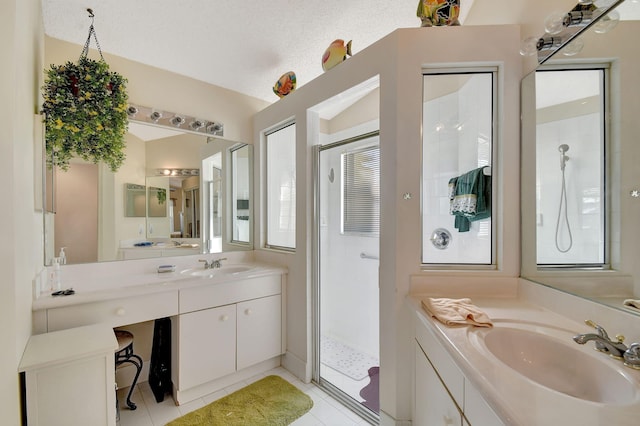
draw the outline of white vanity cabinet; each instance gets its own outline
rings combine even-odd
[[[281,335],[282,319],[281,295],[277,295],[244,302],[237,304],[237,369],[240,370],[282,353]]]
[[[108,325],[98,324],[31,336],[27,344],[19,366],[19,372],[24,373],[24,391],[26,411],[26,422],[29,426],[44,425],[57,426],[81,425],[104,426],[116,426],[116,411],[114,351],[119,347],[113,331]]]
[[[283,353],[282,275],[272,275],[180,290],[180,314],[172,319],[173,336],[172,379],[174,390],[174,398],[179,405],[223,387],[217,380],[223,380],[230,375],[279,356]]]
[[[446,388],[440,380],[420,346],[416,343],[415,352],[415,410],[412,424],[417,425],[462,425],[462,415],[461,411],[450,396]]]
[[[179,343],[176,348],[179,362],[178,369],[179,373],[174,380],[174,384],[180,389],[188,389],[232,373],[236,371],[236,305],[229,305],[180,315],[175,320],[177,327]]]
[[[428,329],[421,315],[417,314],[416,323],[414,407],[413,424],[417,426],[446,425],[466,426],[471,425],[490,425],[495,426],[504,424],[458,367],[446,350],[439,342],[435,335]]]

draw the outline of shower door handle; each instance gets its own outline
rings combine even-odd
[[[379,257],[377,256],[366,254],[365,252],[361,252],[360,254],[360,258],[364,259],[379,260]]]

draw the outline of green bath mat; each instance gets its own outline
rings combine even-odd
[[[313,402],[310,397],[280,377],[272,375],[249,385],[206,406],[185,415],[167,424],[167,426],[199,426],[212,425],[265,426],[288,425],[303,415],[312,408]]]

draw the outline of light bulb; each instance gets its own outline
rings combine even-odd
[[[563,21],[565,17],[566,13],[556,11],[548,15],[544,20],[545,32],[552,35],[560,33],[564,28]]]
[[[204,126],[204,122],[201,120],[195,119],[197,120],[192,121],[189,125],[193,130],[197,130],[203,127]]]
[[[154,110],[153,110],[149,116],[150,118],[153,122],[157,122],[163,116],[162,112]]]
[[[172,125],[173,125],[177,127],[181,126],[185,121],[185,118],[181,116],[177,115],[175,115],[170,121]]]
[[[610,31],[617,26],[620,19],[620,15],[616,10],[612,10],[596,22],[593,26],[594,32],[600,34],[604,34]]]
[[[539,38],[540,37],[532,36],[526,38],[522,41],[520,51],[520,55],[527,57],[528,56],[532,56],[536,54],[538,50],[537,45]]]
[[[584,42],[578,38],[576,38],[565,46],[563,47],[561,51],[563,55],[568,56],[573,56],[581,52],[584,46]]]

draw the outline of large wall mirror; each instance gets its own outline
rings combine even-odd
[[[148,117],[131,117],[126,138],[126,161],[115,174],[102,164],[93,164],[77,160],[72,162],[68,172],[44,166],[45,181],[43,195],[46,207],[44,215],[44,242],[45,264],[50,265],[54,257],[59,257],[62,249],[67,264],[72,264],[172,256],[252,249],[251,234],[251,189],[252,158],[251,145],[233,142],[180,126],[149,123]]]
[[[640,299],[640,263],[637,258],[640,248],[640,178],[640,145],[637,140],[640,129],[640,95],[638,87],[640,60],[636,44],[640,36],[640,3],[627,0],[623,2],[608,2],[614,9],[588,26],[576,37],[557,51],[522,82],[522,227],[522,275],[532,280],[639,315],[640,310],[624,304],[625,300]]]

